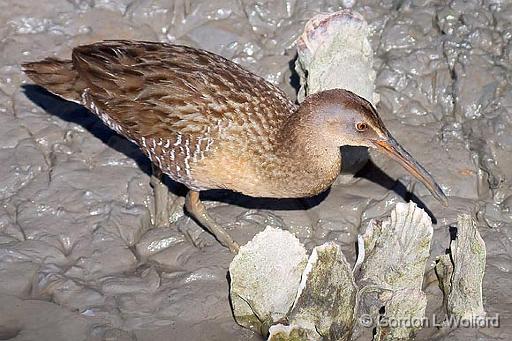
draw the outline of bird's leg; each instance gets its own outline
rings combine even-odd
[[[239,249],[239,245],[234,241],[224,228],[215,222],[215,220],[208,215],[206,208],[200,200],[199,196],[199,192],[190,190],[186,197],[185,206],[188,212],[201,224],[210,232],[214,235],[217,240],[224,246],[230,249],[230,252],[237,253]]]
[[[168,205],[169,195],[168,188],[163,182],[163,174],[160,169],[156,166],[152,164],[152,173],[150,183],[153,188],[154,194],[154,226],[158,227],[167,226],[169,225],[169,214]]]

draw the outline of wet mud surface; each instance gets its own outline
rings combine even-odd
[[[228,228],[233,237],[243,244],[268,224],[292,231],[309,248],[331,239],[340,243],[349,260],[354,262],[357,233],[362,224],[389,211],[396,202],[413,199],[428,208],[436,222],[431,256],[443,254],[450,243],[450,228],[456,221],[457,212],[470,212],[477,217],[479,230],[487,245],[487,265],[483,288],[484,306],[489,315],[500,314],[500,328],[460,328],[436,337],[448,340],[487,339],[506,340],[512,338],[511,290],[512,244],[512,5],[503,0],[405,1],[246,1],[56,0],[24,2],[9,0],[0,2],[0,339],[31,340],[259,340],[258,336],[235,325],[229,305],[227,271],[232,255],[209,237],[208,246],[197,250],[184,236],[198,232],[197,224],[178,210],[173,226],[150,228],[152,193],[149,183],[149,164],[133,144],[113,133],[89,112],[30,85],[20,70],[20,63],[50,56],[68,58],[73,46],[105,39],[132,39],[173,41],[207,49],[232,59],[283,88],[294,99],[297,79],[290,69],[295,55],[294,42],[311,16],[322,11],[334,11],[351,4],[369,21],[377,75],[378,109],[389,130],[433,175],[450,197],[450,207],[444,208],[394,162],[372,152],[373,163],[352,179],[338,181],[329,192],[313,199],[276,201],[258,200],[229,193],[206,193],[211,214]],[[424,285],[428,296],[427,316],[441,312],[442,295],[430,268]],[[418,340],[430,340],[436,331],[427,328],[418,335]],[[170,184],[176,194],[183,192],[177,185]]]

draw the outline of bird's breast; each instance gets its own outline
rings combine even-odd
[[[193,177],[198,185],[209,188],[219,188],[228,189],[254,197],[289,198],[310,197],[325,191],[334,181],[339,174],[341,161],[338,150],[338,154],[328,158],[301,159],[296,157],[289,160],[289,156],[274,155],[259,151],[244,150],[240,146],[234,147],[223,146],[223,148],[214,148],[210,155],[194,165],[192,172]]]

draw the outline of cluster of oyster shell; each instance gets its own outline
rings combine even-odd
[[[426,295],[422,290],[425,268],[429,256],[433,230],[431,221],[426,212],[412,203],[399,203],[384,220],[371,220],[364,234],[359,236],[358,259],[355,266],[351,267],[338,244],[331,242],[315,247],[309,256],[300,241],[288,231],[268,227],[240,249],[230,265],[231,290],[230,294],[235,320],[242,326],[257,332],[271,340],[347,340],[366,334],[376,340],[409,340],[423,326],[416,324],[397,325],[380,323],[380,321],[422,321],[427,303]],[[444,294],[447,317],[459,317],[465,319],[472,319],[484,316],[481,290],[485,264],[485,246],[470,216],[460,215],[458,225],[458,234],[451,247],[451,254],[440,257],[436,268]]]

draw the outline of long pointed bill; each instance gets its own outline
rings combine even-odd
[[[410,173],[425,185],[436,199],[440,201],[445,207],[449,204],[447,198],[440,187],[429,173],[390,135],[388,135],[388,139],[384,141],[375,141],[375,147],[398,162]]]

